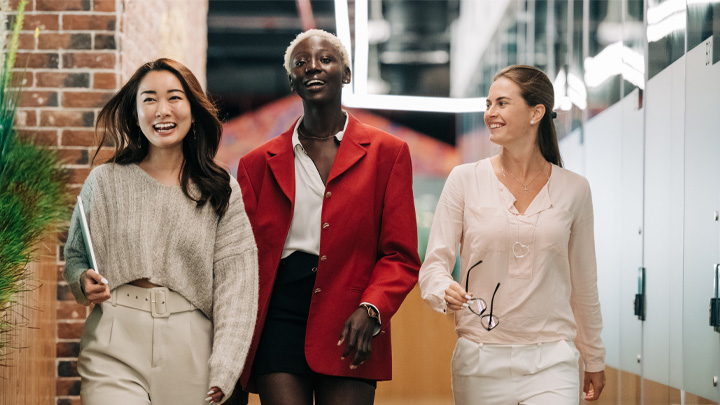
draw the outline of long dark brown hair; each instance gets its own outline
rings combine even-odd
[[[150,144],[138,125],[136,97],[140,83],[150,71],[166,71],[172,73],[183,84],[183,89],[190,104],[194,122],[190,131],[183,140],[182,149],[184,158],[181,169],[181,186],[183,193],[200,207],[208,201],[218,215],[222,216],[228,208],[231,191],[229,173],[217,164],[214,159],[218,149],[222,132],[222,125],[217,116],[217,109],[203,91],[201,85],[189,69],[180,63],[169,58],[161,58],[141,66],[125,84],[100,111],[95,129],[96,137],[101,140],[93,158],[93,163],[103,145],[110,144],[114,145],[115,153],[108,161],[119,164],[139,163],[147,156]],[[189,190],[190,181],[199,189],[199,196],[194,196]]]
[[[554,105],[554,89],[552,83],[545,73],[536,67],[524,65],[513,65],[505,68],[495,75],[493,81],[497,80],[502,77],[506,78],[514,83],[520,88],[522,97],[530,107],[542,104],[545,108],[545,113],[539,124],[539,129],[537,139],[538,146],[545,160],[558,166],[563,168],[563,164],[559,149],[557,134],[554,123],[552,109]]]

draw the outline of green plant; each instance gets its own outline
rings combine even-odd
[[[11,330],[19,325],[7,320],[13,305],[22,305],[17,299],[18,293],[27,290],[29,277],[27,266],[31,260],[37,244],[46,232],[55,231],[69,219],[69,203],[66,174],[55,151],[36,145],[33,141],[19,139],[14,125],[21,88],[14,83],[13,76],[19,33],[23,23],[24,11],[27,0],[19,2],[9,41],[5,41],[7,33],[0,33],[0,43],[8,45],[0,50],[0,156],[0,359],[10,345]],[[4,30],[5,22],[0,20],[0,30]]]

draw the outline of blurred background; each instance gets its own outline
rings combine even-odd
[[[16,125],[23,134],[59,151],[77,189],[91,168],[95,148],[92,127],[99,109],[141,63],[162,56],[174,57],[190,67],[219,106],[226,127],[219,158],[234,173],[240,156],[287,129],[302,112],[301,102],[291,91],[282,63],[285,49],[294,36],[305,29],[320,28],[338,35],[351,52],[354,79],[343,95],[345,108],[362,121],[407,140],[411,150],[421,259],[439,194],[452,167],[496,154],[483,121],[484,100],[495,73],[509,64],[529,64],[543,69],[554,82],[558,130],[565,167],[588,177],[593,191],[600,295],[603,314],[608,383],[599,404],[717,404],[720,400],[720,326],[710,325],[710,302],[720,291],[720,4],[715,0],[29,0],[17,64],[26,80]],[[22,315],[32,327],[17,344],[28,348],[0,370],[0,403],[80,404],[76,357],[87,308],[75,304],[60,276],[64,235],[50,235],[36,264],[41,287],[25,298],[36,308]],[[378,384],[377,404],[451,404],[450,361],[455,341],[452,318],[428,310],[415,289],[393,319],[394,380]]]

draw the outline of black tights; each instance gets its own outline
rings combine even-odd
[[[315,405],[370,405],[374,403],[375,387],[362,381],[340,377],[322,375],[308,376],[286,373],[272,373],[261,375],[256,378],[257,387],[262,405],[313,405],[313,393],[315,394]]]

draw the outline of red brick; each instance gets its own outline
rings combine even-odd
[[[103,107],[114,94],[111,92],[74,92],[66,91],[63,95],[63,107],[75,107],[98,108]]]
[[[56,342],[56,357],[61,358],[76,358],[79,354],[79,345],[80,347],[79,341],[66,341],[62,342]]]
[[[90,52],[88,53],[67,53],[63,55],[63,68],[67,69],[72,68],[103,68],[110,69],[115,67],[115,53],[99,52]]]
[[[9,3],[9,9],[12,10],[17,10],[18,4],[19,4],[21,0],[10,0]],[[30,1],[26,4],[25,8],[25,12],[34,10],[33,5],[34,5],[32,1]]]
[[[57,398],[57,402],[56,405],[83,405],[83,404],[79,396],[73,396],[71,397]]]
[[[26,88],[33,87],[34,83],[33,77],[33,72],[26,71],[21,81],[22,88]],[[15,71],[13,75],[18,76],[20,72]]]
[[[69,301],[57,301],[57,320],[84,320],[87,315],[87,307],[78,303]]]
[[[61,321],[57,323],[58,327],[58,339],[77,339],[81,338],[84,321]]]
[[[40,125],[47,127],[92,127],[94,124],[94,113],[90,111],[79,111],[53,110],[51,111],[40,111]]]
[[[99,50],[104,49],[112,50],[113,49],[117,49],[115,35],[111,34],[95,34],[95,39],[93,49]]]
[[[18,38],[19,39],[18,48],[18,49],[23,50],[34,50],[35,48],[35,41],[34,34],[31,34],[21,33]]]
[[[80,88],[89,86],[90,73],[79,73],[57,72],[36,72],[36,86],[40,88],[45,87],[50,87],[55,88],[59,87],[70,88]]]
[[[32,109],[26,110],[28,109],[18,109],[15,121],[16,126],[23,127],[33,127],[37,125],[37,115],[36,110]]]
[[[39,28],[41,33],[44,31],[50,31],[59,30],[59,15],[49,14],[28,15],[26,14],[24,19],[23,28],[26,30],[33,30],[34,32],[35,28]]]
[[[51,33],[45,34],[41,33],[38,39],[38,49],[90,49],[92,40],[91,38],[91,34],[87,33],[73,33],[69,34]]]
[[[58,364],[57,373],[59,377],[79,377],[77,369],[77,361],[70,360],[70,361],[65,360],[63,361],[59,361]]]
[[[73,169],[70,169],[71,173],[69,184],[84,184],[85,181],[91,170],[92,169],[86,168],[77,168]]]
[[[24,107],[54,107],[58,106],[58,93],[50,91],[34,91],[24,90],[21,94],[20,99],[19,106]]]
[[[117,75],[114,73],[95,73],[93,83],[94,81],[94,88],[99,89],[117,89]]]
[[[32,54],[18,52],[16,59],[15,68],[19,69],[32,68],[58,68],[59,60],[59,55],[56,53],[30,53]]]
[[[66,146],[93,146],[95,143],[95,139],[94,130],[66,130],[68,129],[62,131],[61,141],[61,145]]]
[[[63,30],[81,30],[104,31],[114,31],[116,27],[116,17],[113,15],[90,15],[64,14],[63,17]]]
[[[89,154],[87,149],[59,149],[58,152],[58,156],[61,163],[65,165],[85,165],[89,164]]]
[[[90,0],[36,0],[38,10],[49,11],[86,11],[90,10]]]
[[[18,130],[18,136],[20,139],[31,140],[40,145],[47,146],[58,146],[58,130],[50,129],[25,129],[23,130]]]
[[[94,0],[93,3],[93,11],[104,12],[112,12],[116,10],[115,5],[115,0]]]
[[[80,389],[80,377],[73,377],[71,378],[58,378],[56,382],[56,396],[72,396],[79,395]]]

